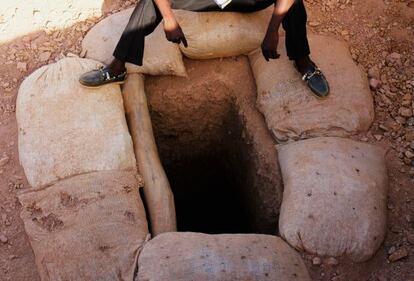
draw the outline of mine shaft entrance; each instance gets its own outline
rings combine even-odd
[[[184,159],[177,165],[167,165],[165,168],[170,181],[175,198],[177,217],[178,231],[185,231],[200,232],[213,234],[224,233],[247,233],[252,232],[244,203],[244,196],[237,180],[239,166],[229,162],[230,157],[229,152],[225,147],[216,147],[207,152]]]
[[[178,132],[170,129],[166,131],[161,129],[163,125],[156,122],[163,122],[161,118],[154,118],[155,133],[161,159],[172,189],[174,196],[177,218],[178,231],[202,232],[211,234],[226,233],[250,233],[255,232],[251,225],[246,206],[246,202],[249,198],[244,185],[247,166],[242,152],[241,139],[242,129],[238,121],[236,111],[230,106],[225,108],[226,112],[218,126],[213,128],[202,135],[186,130]]]

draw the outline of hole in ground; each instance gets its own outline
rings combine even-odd
[[[255,90],[252,80],[246,81],[247,87],[230,85],[219,74],[235,68],[227,61],[209,62],[191,62],[189,68],[196,63],[198,72],[190,73],[190,79],[151,77],[147,79],[146,90],[150,105],[154,131],[162,163],[168,176],[175,199],[177,216],[178,231],[187,231],[209,233],[260,233],[275,234],[277,230],[278,211],[280,206],[281,183],[273,141],[261,117],[255,116],[255,122],[246,122],[246,114],[241,112],[240,98],[245,99],[247,95],[253,95],[249,106],[254,108]],[[259,135],[260,142],[246,135]],[[246,72],[250,80],[250,69],[246,67]],[[243,67],[249,64],[245,61],[239,64]],[[253,108],[254,114],[261,115]],[[248,129],[246,123],[251,124]]]
[[[165,158],[162,152],[161,156],[165,163],[165,167],[175,198],[177,217],[178,230],[208,233],[214,234],[221,233],[251,233],[253,229],[249,222],[245,200],[247,199],[241,182],[246,166],[238,161],[240,157],[240,146],[234,139],[241,138],[241,133],[235,125],[235,116],[229,112],[227,120],[223,120],[225,134],[219,135],[217,139],[211,142],[208,148],[194,146],[187,149],[192,152],[179,156],[180,160],[172,162]]]

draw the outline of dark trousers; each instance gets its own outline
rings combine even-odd
[[[113,53],[114,57],[124,62],[129,62],[138,65],[142,65],[145,36],[153,32],[154,30],[162,20],[162,15],[153,0],[140,0],[132,14],[130,19]],[[290,9],[283,19],[283,27],[286,32],[286,46],[288,57],[292,60],[306,56],[310,54],[306,31],[307,14],[302,0],[296,0],[294,5]],[[242,12],[244,13],[258,11],[266,8],[274,4],[276,0],[234,0],[223,10],[221,10],[213,0],[173,0],[172,8],[200,12],[209,11],[225,11]]]

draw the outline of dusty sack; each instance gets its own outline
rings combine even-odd
[[[142,66],[126,63],[128,73],[141,73],[153,75],[167,75],[186,76],[186,70],[182,60],[182,55],[177,44],[168,41],[163,30],[162,25],[159,25],[152,34],[146,37],[145,44],[143,62]],[[129,20],[134,8],[130,8],[110,16],[101,21],[88,32],[82,42],[82,52],[89,58],[108,64],[112,61],[115,48]]]
[[[70,280],[75,281],[93,280],[100,281],[133,280],[137,258],[143,244],[147,238],[148,232],[145,211],[138,192],[140,184],[134,172],[105,171],[81,175],[64,180],[44,189],[27,192],[18,196],[23,208],[21,214],[34,253],[38,271],[42,281]]]
[[[23,81],[18,93],[16,113],[19,132],[18,140],[20,161],[31,186],[37,188],[51,183],[59,179],[87,172],[105,170],[136,170],[136,164],[132,142],[126,123],[122,97],[119,85],[109,85],[102,87],[97,90],[84,88],[79,84],[78,79],[81,74],[95,67],[97,62],[91,60],[75,58],[66,58],[56,63],[40,68]]]
[[[186,37],[188,44],[187,49],[180,43],[180,48],[184,55],[193,59],[207,59],[234,56],[246,54],[260,46],[264,38],[273,9],[269,8],[261,11],[252,13],[218,12],[204,12],[200,13],[181,10],[175,11],[177,19]]]
[[[274,236],[250,234],[234,234],[210,235],[198,233],[175,233],[171,232],[159,235],[145,245],[140,255],[138,265],[138,275],[135,281],[168,281],[177,280],[218,281],[253,280],[261,281],[266,280],[300,281],[311,280],[300,256],[281,239]]]
[[[298,139],[319,136],[344,136],[354,133],[367,130],[370,126],[374,117],[373,101],[365,75],[353,61],[346,44],[327,37],[311,35],[309,39],[312,54],[312,58],[324,73],[330,85],[331,93],[327,99],[321,100],[314,97],[291,62],[287,57],[284,45],[284,38],[280,40],[279,45],[280,59],[266,62],[260,50],[253,52],[249,57],[258,90],[257,107],[264,115],[268,126],[277,140],[282,142],[291,139]]]
[[[385,236],[386,230],[386,203],[388,182],[383,150],[372,145],[341,138],[315,138],[308,140],[296,142],[278,148],[278,155],[285,187],[283,195],[279,224],[280,234],[295,248],[320,255],[339,256],[345,255],[356,261],[364,261],[369,259],[379,248]]]

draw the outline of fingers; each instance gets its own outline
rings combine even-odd
[[[183,33],[181,40],[185,48],[189,47],[188,46],[188,44],[185,36],[184,35]]]
[[[270,61],[269,60],[268,52],[264,50],[262,50],[262,53],[266,61]]]
[[[188,48],[188,44],[186,39],[184,35],[185,34],[182,34],[177,37],[173,37],[167,36],[167,40],[174,43],[178,44],[183,43],[184,47]]]
[[[269,48],[263,48],[262,46],[262,53],[265,60],[268,61],[271,59],[276,59],[280,58],[280,54],[277,53],[277,50],[267,49]]]

